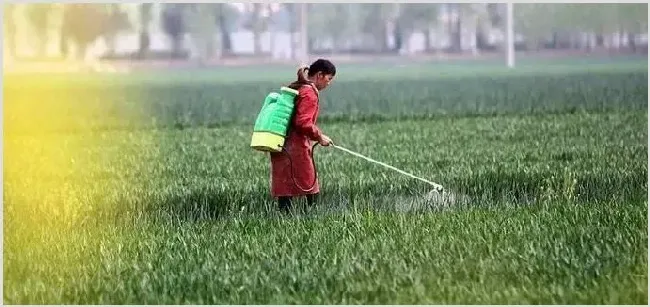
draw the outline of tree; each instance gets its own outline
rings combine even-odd
[[[172,56],[175,57],[180,56],[181,52],[183,34],[185,34],[187,30],[183,14],[183,12],[187,4],[181,4],[165,3],[162,14],[162,28],[168,36],[172,45]]]
[[[438,19],[438,5],[430,3],[403,3],[399,18],[400,29],[402,37],[408,37],[415,32],[422,32],[425,37],[425,50],[429,52],[431,48],[430,33],[432,26],[436,24]]]
[[[48,3],[33,3],[31,4],[27,4],[26,12],[26,16],[34,30],[35,36],[36,36],[37,46],[36,50],[37,56],[45,56],[45,52],[47,43],[47,36],[49,16],[53,5]]]
[[[557,32],[571,33],[571,45],[579,48],[584,46],[588,49],[603,46],[605,35],[622,31],[638,31],[647,28],[647,4],[564,4],[557,4],[524,3],[516,5],[515,16],[518,31],[526,36],[530,45],[535,44],[539,45],[550,35],[554,36],[553,46],[557,46]],[[581,39],[585,34],[589,35],[586,40]]]
[[[102,34],[106,39],[108,46],[108,51],[112,56],[115,52],[115,46],[114,41],[116,36],[122,31],[131,30],[132,26],[129,20],[128,15],[124,12],[119,4],[105,4],[104,6],[106,17],[106,22],[102,30]]]
[[[150,38],[149,25],[152,19],[152,3],[141,3],[138,10],[139,12],[140,29],[139,34],[139,42],[138,55],[141,59],[149,51],[150,43]]]
[[[527,37],[527,44],[529,48],[538,48],[543,40],[556,30],[562,23],[561,7],[556,4],[536,3],[518,3],[513,5],[513,17],[516,31]]]
[[[227,3],[219,3],[214,5],[218,6],[217,7],[215,16],[216,20],[217,28],[220,29],[221,37],[221,54],[228,54],[232,52],[232,43],[230,34],[232,30],[232,26],[234,22],[237,17],[238,12],[234,9]]]
[[[473,31],[472,40],[473,38],[472,49],[472,54],[478,54],[479,50],[479,37],[483,35],[489,26],[491,22],[490,16],[487,5],[483,3],[465,3],[461,5],[461,17],[464,18],[463,22],[469,26]]]
[[[261,52],[261,48],[260,33],[264,30],[265,26],[264,19],[262,15],[263,4],[259,3],[253,3],[251,30],[252,30],[254,38],[254,54],[257,55]]]
[[[399,29],[400,26],[398,20],[401,3],[367,3],[362,4],[357,4],[363,7],[360,11],[361,15],[359,18],[363,21],[361,26],[362,32],[372,35],[375,41],[375,49],[381,52],[396,52],[401,49],[402,39]],[[393,48],[390,48],[387,38],[388,35],[393,36],[394,40]]]
[[[308,9],[310,17],[308,20],[309,40],[319,42],[328,38],[332,40],[334,52],[339,51],[341,36],[346,27],[347,16],[337,16],[337,12],[342,12],[341,8],[347,4],[325,3],[319,3],[317,4],[311,4]]]
[[[360,13],[359,4],[335,3],[326,4],[314,4],[309,7],[309,35],[311,40],[331,39],[332,43],[332,51],[336,53],[351,47],[349,43],[354,41],[353,37],[355,38],[360,36],[362,32],[362,23],[358,17]]]
[[[5,38],[4,40],[7,45],[7,48],[11,58],[16,58],[17,54],[16,49],[16,25],[15,21],[14,16],[16,5],[11,3],[6,3],[8,4],[4,4],[4,15],[5,17],[3,21],[4,27]]]
[[[636,47],[635,34],[647,32],[648,24],[648,3],[639,4],[635,3],[616,3],[616,11],[620,24],[621,30],[628,33],[628,39],[632,52],[637,52]]]
[[[261,52],[261,34],[267,30],[269,21],[270,10],[268,4],[257,3],[253,3],[247,7],[248,11],[248,17],[243,27],[253,32],[253,36],[254,54],[258,56]]]
[[[78,47],[78,56],[82,57],[86,55],[87,47],[98,38],[103,35],[108,23],[108,15],[104,5],[100,4],[70,3],[65,3],[63,9],[63,13],[61,33],[62,42],[61,46],[63,54],[67,54],[66,41],[70,41]]]
[[[601,36],[605,34],[617,31],[618,25],[617,17],[615,13],[615,5],[609,4],[569,4],[562,6],[555,6],[561,10],[560,15],[563,17],[561,21],[565,28],[570,28],[575,35],[581,41],[575,45],[585,48],[590,51],[594,46],[597,40],[591,39],[595,36]],[[584,38],[586,34],[588,37]]]
[[[292,60],[296,60],[297,56],[296,47],[296,42],[295,35],[299,27],[298,22],[299,4],[293,3],[283,3],[284,6],[287,12],[287,15],[290,20],[289,21],[290,43],[291,45],[290,50]]]
[[[446,6],[448,18],[448,25],[449,37],[451,38],[451,42],[450,51],[455,52],[461,52],[462,48],[461,33],[461,17],[460,4],[447,3]],[[451,17],[455,15],[455,19]]]
[[[221,57],[221,50],[219,42],[214,40],[217,38],[217,30],[216,16],[218,7],[213,4],[204,3],[200,4],[190,4],[185,11],[188,31],[192,37],[193,42],[197,52],[197,59],[202,62],[216,55],[217,59]]]
[[[404,27],[403,22],[405,21],[400,19],[401,11],[403,4],[399,3],[392,3],[392,10],[388,5],[383,5],[380,9],[384,15],[388,17],[386,20],[387,23],[385,27],[389,29],[392,28],[392,32],[394,39],[394,45],[393,52],[398,53],[402,49],[403,43],[403,29]],[[386,9],[389,12],[385,12]]]

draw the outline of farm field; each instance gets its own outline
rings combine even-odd
[[[428,186],[332,148],[314,149],[323,193],[317,207],[296,211],[292,218],[278,215],[268,194],[268,158],[248,147],[253,120],[265,93],[294,78],[293,67],[274,68],[274,79],[233,82],[220,73],[205,74],[192,83],[180,77],[86,76],[78,85],[55,76],[8,80],[4,92],[4,301],[10,304],[393,304],[647,304],[647,59],[621,63],[556,63],[528,64],[518,74],[486,69],[472,76],[468,64],[458,64],[462,73],[435,76],[435,69],[452,72],[452,66],[430,66],[427,74],[414,77],[415,68],[387,76],[384,67],[364,68],[368,77],[345,76],[347,66],[339,66],[341,77],[323,94],[321,128],[340,145],[444,185],[454,197],[443,202],[427,198]]]

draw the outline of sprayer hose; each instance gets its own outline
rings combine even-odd
[[[294,168],[292,163],[291,156],[287,150],[285,149],[287,148],[282,147],[282,151],[285,152],[289,160],[290,167],[291,171],[291,177],[294,184],[297,188],[306,193],[312,191],[312,190],[315,186],[317,181],[317,169],[315,161],[313,157],[313,152],[315,148],[320,143],[315,143],[311,148],[310,156],[314,170],[314,179],[309,189],[303,189],[297,182],[295,178]]]
[[[332,144],[333,147],[341,150],[358,157],[362,158],[367,161],[374,163],[398,172],[402,174],[410,177],[424,182],[434,187],[439,191],[443,191],[444,189],[440,184],[435,183],[428,180],[414,175],[382,162],[375,160],[350,150],[336,145]],[[320,143],[315,143],[311,149],[312,149],[310,154],[312,161],[314,169],[314,180],[311,185],[310,189],[304,189],[298,185],[296,181],[290,154],[289,154],[284,147],[283,150],[287,155],[289,159],[293,182],[295,186],[304,192],[308,192],[312,190],[316,184],[317,178],[317,170],[315,161],[313,158],[313,150]]]

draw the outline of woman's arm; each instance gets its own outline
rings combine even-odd
[[[319,128],[315,125],[314,121],[318,106],[318,98],[311,88],[306,88],[299,91],[297,102],[296,111],[294,119],[294,126],[296,127],[297,131],[311,139],[311,140],[319,142],[321,140],[322,134]]]

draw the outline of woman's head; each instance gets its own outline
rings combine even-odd
[[[308,67],[306,66],[299,68],[297,74],[298,80],[292,84],[292,88],[297,87],[301,85],[310,83],[314,85],[318,90],[322,90],[326,88],[330,83],[336,74],[336,68],[333,63],[328,60],[323,59],[319,59],[314,62]]]
[[[310,81],[314,83],[314,84],[318,90],[322,90],[326,88],[330,83],[336,74],[336,68],[333,63],[328,60],[322,59],[318,59],[309,66],[308,71],[308,77]]]

